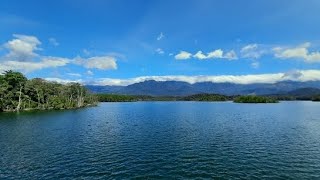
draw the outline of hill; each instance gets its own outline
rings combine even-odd
[[[320,89],[320,82],[318,81],[301,82],[289,81],[285,81],[272,84],[259,83],[251,84],[246,84],[220,83],[204,82],[192,84],[186,82],[174,81],[162,81],[162,82],[151,80],[124,86],[93,86],[91,85],[85,86],[90,90],[95,93],[121,94],[132,95],[138,95],[161,96],[186,96],[196,94],[216,94],[229,95],[268,95],[273,94],[282,95],[290,93],[293,95],[301,93],[314,94],[317,90],[315,89]]]

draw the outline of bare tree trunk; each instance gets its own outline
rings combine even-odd
[[[40,108],[40,96],[38,90],[39,89],[35,89],[37,93],[38,107],[39,110]]]
[[[19,100],[18,104],[16,108],[16,111],[19,111],[21,107],[22,99],[21,100],[22,92],[22,86],[20,86],[19,95]]]
[[[81,100],[81,95],[79,89],[77,89],[77,97],[78,95],[77,102],[77,106],[78,108],[81,107],[80,98]]]

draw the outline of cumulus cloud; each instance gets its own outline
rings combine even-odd
[[[259,45],[257,44],[249,44],[245,46],[240,50],[241,56],[241,57],[245,58],[258,59],[266,52],[263,50],[259,49]]]
[[[216,50],[215,50],[211,52],[207,53],[207,55],[205,55],[202,51],[198,51],[197,53],[192,56],[193,57],[200,60],[211,59],[216,59],[214,58],[220,59],[224,59],[233,60],[238,59],[236,52],[233,50],[230,51],[224,54],[223,50],[219,49],[218,49]]]
[[[158,35],[157,40],[159,41],[165,37],[163,33],[162,32]]]
[[[68,58],[48,56],[43,56],[36,53],[37,50],[42,50],[39,47],[41,44],[40,40],[34,36],[23,35],[13,34],[14,39],[9,41],[2,46],[9,51],[8,53],[0,57],[0,72],[7,70],[14,70],[21,71],[26,73],[47,68],[53,68],[65,66],[69,64],[74,64],[82,66],[88,69],[93,69],[93,68],[102,70],[117,69],[116,60],[114,56],[98,56],[86,58],[77,57],[75,58]]]
[[[58,41],[54,38],[49,38],[49,43],[54,46],[59,46],[59,45]]]
[[[180,51],[180,53],[176,55],[175,54],[175,59],[179,60],[183,60],[190,59],[192,56],[192,54],[188,52],[184,51]]]
[[[1,71],[10,70],[14,70],[21,71],[26,73],[31,72],[36,70],[40,70],[46,68],[51,68],[60,67],[64,66],[69,63],[69,59],[56,57],[43,57],[41,61],[34,62],[32,61],[28,62],[24,61],[8,61],[0,62],[1,67],[0,70]]]
[[[304,82],[309,81],[320,81],[320,70],[297,70],[288,72],[283,73],[263,74],[234,75],[228,75],[206,76],[164,76],[145,76],[133,78],[126,79],[122,79],[102,78],[94,82],[82,82],[86,84],[99,85],[109,85],[124,86],[149,80],[162,81],[179,81],[186,82],[192,84],[202,82],[225,83],[243,84],[262,83],[275,83],[283,81],[288,81],[288,80]]]
[[[84,58],[78,57],[74,59],[74,63],[80,65],[84,66],[84,67],[89,69],[93,69],[93,68],[102,70],[117,69],[117,65],[116,60],[114,57],[108,56],[96,56],[98,57]]]
[[[198,51],[194,56],[193,54],[193,57],[201,60],[203,59],[207,59],[207,56],[202,53],[202,51]]]
[[[220,49],[216,49],[218,50],[215,50],[211,52],[209,52],[207,58],[223,58],[223,51]]]
[[[42,43],[38,40],[38,38],[34,36],[21,35],[17,34],[13,34],[14,39],[9,41],[3,45],[7,50],[8,48],[9,53],[4,57],[9,60],[25,61],[29,61],[36,56],[38,56],[38,54],[34,52],[37,50],[41,50],[40,49],[38,46]]]
[[[318,51],[313,52],[309,52],[309,49],[311,45],[311,43],[307,42],[305,43],[300,45],[296,47],[289,48],[281,47],[277,47],[273,48],[274,53],[275,57],[283,59],[300,59],[305,61],[306,62],[311,63],[315,63],[320,62],[320,52]]]

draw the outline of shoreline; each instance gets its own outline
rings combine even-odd
[[[98,102],[97,104],[89,104],[81,107],[65,108],[56,109],[52,108],[43,109],[35,108],[31,108],[23,109],[18,111],[14,110],[8,110],[0,111],[0,115],[2,113],[12,113],[29,112],[38,112],[51,111],[55,111],[70,110],[83,109],[81,108],[93,107],[98,106]]]
[[[316,102],[314,103],[320,102],[320,101],[304,100],[283,100],[276,103],[269,103],[249,102],[235,102],[231,100],[223,101],[201,101],[193,100],[195,101],[179,100],[139,100],[135,101],[105,101],[99,102],[95,104],[89,104],[85,106],[80,107],[68,108],[64,108],[56,109],[52,108],[46,109],[30,108],[21,110],[20,111],[12,110],[5,110],[1,112],[0,113],[11,113],[30,112],[37,112],[54,111],[73,110],[75,110],[90,107],[95,107],[99,105],[99,103],[126,103],[145,102],[202,102],[221,103],[226,102],[230,103],[239,104],[277,104],[283,102]]]

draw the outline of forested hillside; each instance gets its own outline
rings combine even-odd
[[[11,71],[7,71],[2,75],[0,75],[0,111],[16,111],[38,109],[38,110],[53,109],[65,109],[78,108],[97,103],[96,102],[96,97],[88,93],[88,91],[81,85],[77,83],[71,83],[65,85],[53,82],[49,82],[39,78],[28,80],[22,73],[18,72]]]

